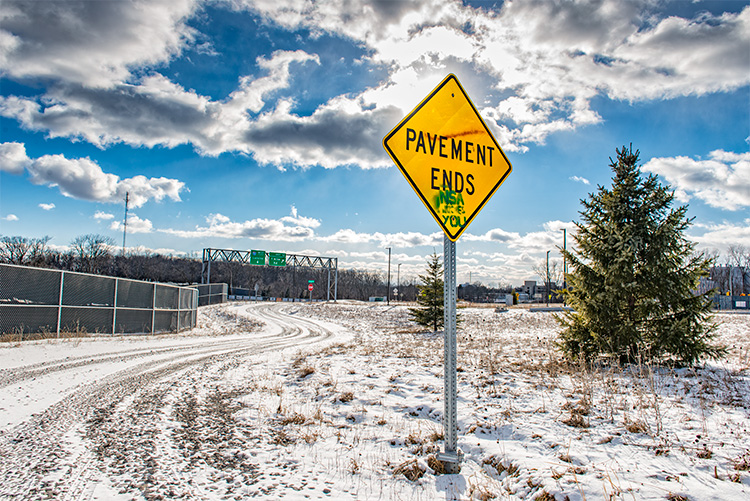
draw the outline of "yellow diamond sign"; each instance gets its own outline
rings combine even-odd
[[[455,75],[449,74],[434,90],[383,139],[383,146],[451,241],[456,241],[511,172],[511,164],[484,122]]]

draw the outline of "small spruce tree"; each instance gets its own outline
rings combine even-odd
[[[418,288],[417,302],[422,308],[410,308],[409,311],[413,321],[422,326],[432,328],[436,333],[444,324],[444,292],[443,267],[439,257],[436,253],[433,253],[428,260],[427,269],[425,275],[419,275],[421,284]]]
[[[573,311],[563,315],[559,320],[563,328],[560,337],[560,345],[565,355],[573,359],[583,356],[588,360],[600,354],[615,355],[624,363],[638,360],[669,361],[691,364],[704,355],[716,357],[723,353],[722,349],[712,344],[714,330],[708,321],[711,305],[707,297],[695,294],[700,276],[705,275],[712,261],[694,251],[695,244],[687,240],[683,234],[693,220],[686,217],[687,205],[671,209],[674,193],[662,185],[654,174],[643,179],[638,163],[639,151],[632,152],[632,147],[615,150],[618,158],[610,163],[614,175],[611,190],[601,187],[582,201],[581,222],[577,224],[576,251],[565,253],[570,265],[566,298]]]

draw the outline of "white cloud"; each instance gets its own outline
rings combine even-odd
[[[140,0],[124,2],[92,2],[88,1],[46,2],[4,0],[0,8],[2,50],[0,54],[0,70],[14,78],[30,78],[55,79],[85,84],[92,87],[106,87],[113,83],[127,80],[131,75],[132,69],[162,63],[179,54],[183,47],[193,39],[196,33],[184,23],[195,11],[198,3],[191,0]]]
[[[14,214],[8,214],[8,215],[2,218],[3,220],[11,222],[12,221],[17,221],[20,219]]]
[[[229,218],[221,214],[212,214],[206,218],[208,226],[196,226],[194,230],[186,230],[164,229],[158,231],[184,238],[228,238],[232,239],[241,238],[287,241],[297,241],[313,238],[314,230],[307,226],[294,225],[288,226],[284,221],[261,218],[239,222],[234,222]]]
[[[713,207],[734,211],[750,206],[750,153],[736,153],[717,150],[710,153],[707,160],[698,160],[683,156],[652,159],[642,167],[642,170],[656,174],[663,178],[674,188],[676,197],[685,203],[694,197],[703,201]]]
[[[331,235],[318,237],[318,240],[326,242],[332,242],[348,244],[361,244],[375,242],[381,247],[387,247],[404,248],[433,245],[442,245],[442,233],[435,233],[427,235],[416,232],[402,232],[387,234],[378,232],[372,233],[359,233],[349,229],[342,229]]]
[[[591,182],[587,179],[583,177],[575,176],[571,176],[569,179],[576,182],[579,182],[585,185],[589,185],[590,183]]]
[[[499,228],[495,228],[486,232],[485,234],[481,235],[466,234],[462,238],[468,241],[482,241],[491,242],[510,243],[518,241],[520,239],[520,235],[515,232],[508,232]]]
[[[50,204],[45,203],[41,203],[37,205],[45,211],[49,211],[55,208],[55,204],[53,203],[48,203]]]
[[[136,214],[132,213],[128,215],[127,222],[127,233],[151,233],[153,229],[153,223],[148,219],[141,219]],[[123,231],[123,222],[117,221],[113,221],[110,226],[110,230]]]
[[[120,203],[128,192],[132,207],[140,207],[150,200],[160,201],[167,197],[175,201],[180,201],[180,192],[185,189],[184,183],[178,180],[161,177],[157,178],[150,178],[140,175],[131,178],[121,179],[113,174],[105,173],[97,163],[89,158],[68,159],[62,155],[46,155],[33,159],[27,158],[22,143],[1,143],[0,154],[4,151],[9,152],[10,164],[22,163],[30,176],[30,181],[35,184],[57,187],[63,195],[77,199],[100,202]],[[18,174],[17,169],[10,172]]]
[[[115,216],[114,215],[110,213],[106,213],[102,211],[98,211],[92,216],[96,219],[101,220],[110,220],[115,218]]]
[[[296,207],[293,205],[291,208],[290,216],[286,216],[279,219],[283,222],[304,227],[315,228],[319,227],[321,223],[318,219],[308,217],[300,216]]]
[[[569,247],[576,232],[576,225],[572,222],[565,222],[556,220],[544,223],[543,227],[544,231],[538,231],[530,232],[515,240],[508,243],[509,247],[521,252],[531,254],[544,254],[548,251],[556,253],[558,247],[563,247],[563,239],[564,241],[563,229],[567,230],[567,243]]]
[[[307,115],[294,112],[294,103],[275,91],[291,86],[295,64],[321,64],[320,56],[299,51],[277,51],[255,60],[259,74],[240,77],[237,88],[224,99],[213,99],[178,85],[154,70],[189,48],[211,45],[185,23],[199,10],[198,3],[183,0],[164,2],[65,2],[65,17],[56,2],[4,2],[0,69],[11,78],[38,79],[54,83],[39,97],[10,96],[0,99],[0,115],[17,120],[29,130],[46,131],[49,136],[82,139],[103,148],[118,142],[147,147],[189,144],[208,156],[233,151],[253,155],[258,162],[280,166],[390,166],[379,139],[449,71],[471,76],[463,81],[505,150],[519,152],[557,132],[571,130],[602,120],[590,104],[598,96],[637,101],[728,91],[750,84],[746,49],[750,43],[750,5],[738,13],[702,14],[693,19],[665,16],[651,0],[624,2],[617,0],[550,2],[540,0],[504,2],[500,8],[474,7],[459,1],[351,2],[344,0],[321,2],[231,1],[221,6],[258,13],[266,21],[289,30],[308,29],[314,36],[327,32],[365,49],[360,63],[387,70],[387,75],[360,92],[331,97]],[[5,161],[0,168],[20,170],[18,162]]]
[[[715,223],[703,225],[695,225],[690,229],[688,237],[698,244],[699,249],[711,251],[716,250],[726,253],[729,246],[734,245],[743,245],[747,248],[750,248],[750,217],[739,223]]]
[[[15,142],[9,142],[7,143],[0,143],[0,171],[7,172],[13,174],[19,174],[23,173],[24,169],[30,164],[30,160],[27,155],[24,144]]]

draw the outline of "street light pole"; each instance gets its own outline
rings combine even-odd
[[[397,267],[397,291],[396,300],[399,301],[400,293],[401,295],[400,282],[400,269],[401,263],[399,263]]]
[[[550,251],[548,250],[546,254],[546,276],[547,286],[546,284],[547,307],[549,307],[550,291],[550,285],[549,264],[549,257]]]
[[[391,255],[391,247],[388,247],[388,266],[387,287],[387,303],[389,306],[390,302],[390,277]]]

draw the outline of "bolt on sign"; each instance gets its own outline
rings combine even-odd
[[[383,146],[450,240],[455,242],[511,172],[512,166],[455,75],[449,74],[440,84],[383,139]]]

